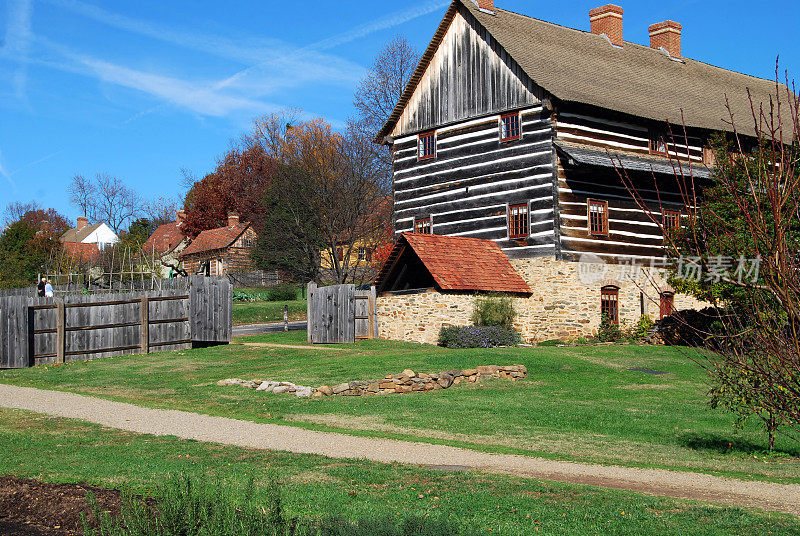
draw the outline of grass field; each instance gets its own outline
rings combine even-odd
[[[456,445],[488,451],[511,452],[562,459],[697,471],[736,477],[800,483],[800,446],[786,437],[777,438],[777,454],[765,456],[766,437],[754,426],[734,434],[731,416],[707,407],[705,374],[679,349],[663,347],[616,346],[515,348],[484,350],[450,350],[429,346],[376,340],[345,346],[307,349],[230,346],[142,356],[130,356],[13,371],[0,371],[0,382],[81,393],[153,407],[180,409],[263,422],[271,422],[364,435],[390,437]],[[492,380],[434,392],[374,397],[332,397],[321,399],[298,399],[290,395],[265,394],[240,387],[221,387],[214,384],[220,379],[232,377],[285,380],[315,386],[359,379],[375,379],[410,368],[421,373],[491,364],[515,364],[526,364],[529,378],[521,381]],[[305,345],[305,331],[250,339],[294,345]],[[659,376],[631,370],[643,368],[666,372]]]
[[[312,517],[334,515],[352,518],[413,515],[448,518],[453,524],[471,527],[483,533],[505,535],[582,535],[613,534],[705,535],[800,534],[800,521],[788,516],[727,507],[710,507],[687,501],[646,496],[636,493],[467,472],[446,472],[408,466],[379,464],[356,460],[332,460],[324,457],[254,450],[183,440],[172,437],[154,437],[106,429],[92,424],[47,417],[28,412],[0,409],[0,473],[59,482],[82,482],[149,494],[169,475],[184,475],[235,489],[244,487],[251,478],[255,480],[257,496],[265,497],[270,481],[280,482],[284,503],[290,514]]]
[[[273,301],[239,302],[233,302],[233,323],[236,325],[272,322],[279,322],[283,321],[284,304],[288,306],[289,321],[305,320],[307,315],[307,306],[305,300],[296,300],[294,301]]]

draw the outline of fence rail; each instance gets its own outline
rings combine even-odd
[[[0,368],[21,368],[34,365],[113,356],[134,353],[149,353],[152,349],[165,350],[185,349],[196,343],[230,343],[232,331],[232,286],[228,280],[193,276],[185,289],[89,295],[74,295],[56,298],[13,296],[0,298]]]

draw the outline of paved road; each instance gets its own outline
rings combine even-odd
[[[233,336],[240,336],[282,332],[284,329],[284,324],[282,321],[277,323],[255,324],[233,326]],[[307,325],[306,321],[300,321],[296,322],[289,322],[288,327],[290,331],[301,330],[305,330]]]
[[[385,463],[397,462],[430,466],[462,466],[473,469],[543,479],[638,491],[644,493],[771,510],[800,515],[800,485],[739,480],[697,473],[565,462],[525,456],[485,453],[441,445],[353,436],[337,433],[322,432],[282,425],[264,424],[173,410],[158,410],[69,393],[0,384],[0,406],[31,411],[60,417],[80,419],[113,428],[152,435],[172,435],[187,439],[256,448],[322,455],[335,458],[362,458]],[[267,394],[263,396],[290,396]]]

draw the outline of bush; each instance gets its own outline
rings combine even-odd
[[[639,341],[644,339],[648,334],[654,323],[650,317],[645,315],[642,315],[634,328],[630,332],[627,337],[631,340],[635,340]]]
[[[521,337],[518,332],[498,326],[450,326],[441,328],[439,336],[438,345],[449,348],[487,348],[503,346],[517,346],[521,341]]]
[[[88,495],[98,527],[93,528],[83,519],[83,531],[86,536],[298,536],[407,536],[418,535],[441,536],[476,534],[458,529],[445,519],[409,517],[399,522],[389,517],[351,521],[339,518],[316,519],[291,517],[284,511],[279,488],[272,484],[267,502],[254,500],[252,481],[243,498],[236,498],[222,486],[196,482],[188,478],[169,480],[157,490],[159,496],[155,499],[146,499],[129,495],[125,496],[119,517],[113,517],[101,509],[89,491]]]
[[[606,315],[602,315],[601,324],[597,336],[597,340],[600,342],[615,342],[620,341],[623,337],[622,331],[618,325],[610,320],[610,318]]]
[[[268,291],[268,301],[292,301],[297,300],[298,295],[298,291],[295,286],[287,284],[283,284],[274,287]]]
[[[516,316],[511,298],[507,296],[489,295],[482,297],[477,297],[475,303],[472,319],[473,324],[477,326],[499,326],[511,331],[514,318]]]

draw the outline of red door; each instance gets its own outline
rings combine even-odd
[[[668,316],[674,312],[674,293],[661,293],[660,298],[660,319]]]

